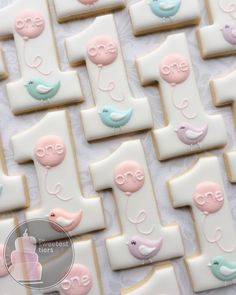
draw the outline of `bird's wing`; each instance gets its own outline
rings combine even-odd
[[[119,113],[115,112],[112,112],[110,115],[111,119],[114,121],[118,121],[124,119],[126,116],[126,114]]]
[[[159,7],[163,10],[169,10],[175,8],[175,4],[174,3],[170,3],[166,2],[168,3],[163,2],[159,4]]]
[[[236,273],[236,269],[234,268],[235,269],[231,269],[225,266],[221,266],[220,269],[220,273],[225,276],[228,276],[233,274]]]
[[[74,221],[73,219],[67,219],[63,217],[59,217],[56,219],[56,223],[63,227],[71,225]]]
[[[36,90],[41,94],[45,94],[49,92],[54,88],[52,87],[47,86],[40,84],[37,86],[36,85]]]
[[[187,130],[185,134],[188,139],[196,139],[200,137],[203,133],[203,131],[199,131]]]
[[[139,251],[141,255],[146,256],[147,256],[154,252],[156,249],[155,247],[148,247],[144,245],[140,245],[142,246],[139,246]]]

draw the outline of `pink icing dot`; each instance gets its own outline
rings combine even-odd
[[[194,203],[198,209],[202,211],[205,214],[214,213],[220,210],[222,207],[224,203],[224,193],[222,189],[217,183],[207,181],[199,184],[195,189],[193,196]]]
[[[116,44],[113,39],[112,40],[109,36],[101,35],[103,36],[98,36],[94,38],[88,43],[87,48],[87,53],[90,60],[95,64],[99,66],[103,66],[108,65],[114,62],[118,55],[118,49]]]
[[[81,264],[74,264],[71,270],[66,278],[61,282],[60,286],[63,293],[63,294],[68,295],[87,295],[91,289],[92,287],[92,276],[90,270],[85,266]]]
[[[79,0],[80,3],[81,1],[81,3],[86,5],[89,4],[87,5],[92,4],[98,1],[99,0]]]
[[[182,83],[188,78],[190,71],[189,63],[188,63],[187,59],[183,56],[175,54],[171,54],[163,58],[160,65],[160,72],[161,76],[164,80],[172,85],[174,85]]]
[[[8,275],[8,273],[7,269],[5,265],[4,252],[4,245],[0,244],[0,277],[4,277],[4,276]]]
[[[35,156],[38,162],[42,165],[49,168],[54,167],[58,165],[64,160],[66,152],[66,148],[64,143],[62,139],[60,137],[53,135],[49,135],[41,138],[37,142],[34,150]]]
[[[41,13],[37,11],[29,10],[26,10],[22,11],[16,16],[15,21],[15,28],[18,34],[27,40],[28,39],[35,38],[37,37],[43,32],[45,25],[44,19]]]
[[[145,177],[145,173],[143,168],[138,162],[132,161],[124,161],[115,168],[114,173],[114,181],[117,187],[128,195],[137,191],[141,189],[144,184]]]

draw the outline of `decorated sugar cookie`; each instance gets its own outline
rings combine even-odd
[[[19,80],[7,84],[7,90],[10,106],[14,114],[19,114],[40,109],[44,109],[48,108],[83,101],[80,85],[76,71],[62,72],[59,67],[58,56],[55,44],[51,21],[47,1],[29,0],[16,0],[14,3],[0,10],[0,37],[7,38],[13,34],[20,68],[21,76]]]
[[[103,294],[100,280],[98,266],[96,250],[93,241],[89,239],[83,240],[73,240],[74,251],[74,255],[75,259],[73,264],[67,276],[56,286],[47,291],[54,292],[59,292],[60,295],[101,295]]]
[[[200,19],[200,11],[199,4],[197,0],[140,0],[138,3],[132,4],[129,8],[133,30],[135,35],[140,35],[169,29],[179,27],[184,27],[190,25],[195,25],[199,23]]]
[[[6,165],[2,146],[0,145],[0,213],[3,213],[15,210],[26,209],[29,205],[29,198],[27,185],[26,181],[25,176],[21,175],[22,176],[8,176],[7,166]]]
[[[66,2],[62,0],[54,0],[54,4],[57,16],[58,21],[61,22],[70,21],[70,20],[83,18],[100,14],[124,8],[125,6],[125,0],[67,0]]]
[[[216,78],[210,81],[210,86],[212,98],[214,105],[219,107],[229,105],[232,105],[233,117],[236,124],[236,114],[235,110],[236,110],[235,106],[236,100],[235,90],[236,90],[235,84],[236,80],[236,71],[232,71],[232,72],[225,75],[221,77]]]
[[[45,240],[52,240],[60,238],[62,229],[67,232],[72,236],[78,235],[105,228],[103,210],[100,198],[95,196],[90,198],[83,197],[78,178],[78,174],[73,140],[71,136],[70,123],[68,115],[65,111],[49,112],[39,123],[28,130],[13,137],[12,142],[15,159],[19,164],[33,159],[38,179],[38,183],[41,196],[41,200],[38,208],[26,211],[26,219],[44,218],[50,221],[51,225],[45,233]]]
[[[0,80],[2,80],[7,79],[8,75],[8,71],[7,70],[5,61],[3,52],[0,48]]]
[[[207,0],[206,5],[208,12],[210,23],[208,26],[204,26],[199,29],[197,33],[201,54],[203,58],[208,58],[231,54],[236,52],[236,47],[235,49],[236,41],[236,0]]]
[[[7,264],[5,253],[5,244],[7,240],[7,239],[11,232],[16,226],[16,221],[13,217],[9,219],[1,219],[0,222],[0,233],[1,231],[0,240],[0,294],[12,294],[27,295],[31,295],[32,293],[30,289],[23,287],[25,286],[20,285],[20,283],[15,281],[12,276],[8,273],[8,271],[6,267],[6,262]],[[23,268],[22,271],[23,273]]]
[[[141,82],[144,86],[155,82],[159,82],[160,91],[164,109],[165,118],[165,127],[157,129],[153,131],[153,137],[159,160],[164,160],[180,156],[201,152],[205,150],[222,147],[227,143],[227,139],[225,127],[222,116],[218,115],[208,115],[205,111],[202,105],[196,83],[192,64],[185,35],[181,33],[169,36],[161,46],[144,57],[137,59],[137,66]],[[172,144],[166,144],[167,142]]]
[[[95,105],[90,109],[81,111],[82,121],[86,138],[89,141],[147,129],[152,128],[152,116],[149,104],[147,98],[142,98],[136,99],[132,94],[128,82],[120,45],[116,27],[112,14],[100,17],[96,18],[94,22],[84,31],[73,37],[66,40],[66,47],[70,63],[75,66],[85,61],[92,90],[94,97]]]
[[[139,282],[135,285],[121,291],[121,295],[142,295],[146,294],[151,295],[179,295],[181,294],[179,288],[179,287],[173,266],[170,264],[166,264],[162,266],[157,266],[153,268],[153,269],[143,280]]]
[[[198,249],[191,256],[186,258],[186,261],[193,288],[195,292],[200,292],[222,287],[235,283],[236,240],[235,228],[223,182],[221,171],[222,170],[217,157],[206,157],[200,159],[190,170],[185,173],[171,179],[168,183],[169,190],[172,201],[175,208],[190,206],[192,211],[198,242],[199,240]]]
[[[179,227],[175,224],[166,226],[162,225],[158,211],[155,197],[142,144],[139,140],[124,142],[115,152],[105,159],[91,165],[90,168],[93,181],[96,190],[99,191],[112,188],[117,206],[119,218],[121,226],[121,234],[106,240],[106,245],[112,270],[120,270],[178,257],[183,255],[183,246]]]

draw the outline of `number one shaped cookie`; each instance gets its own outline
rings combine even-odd
[[[125,1],[123,0],[67,0],[66,2],[62,0],[54,0],[54,4],[57,16],[58,21],[61,22],[70,21],[70,20],[83,18],[100,14],[106,12],[124,8],[125,6]]]
[[[14,3],[0,10],[0,37],[5,38],[14,37],[21,74],[21,78],[17,81],[7,84],[7,90],[10,106],[14,114],[18,114],[35,110],[58,106],[78,102],[82,100],[82,95],[77,73],[73,71],[61,72],[58,63],[58,59],[47,0],[16,0]]]
[[[158,213],[156,200],[152,185],[144,152],[141,142],[138,140],[124,142],[114,153],[107,158],[90,166],[93,182],[96,190],[99,191],[111,188],[113,191],[121,226],[121,231],[120,235],[107,239],[106,244],[112,269],[115,270],[125,269],[142,265],[153,262],[160,261],[182,256],[184,252],[180,231],[178,225],[173,225],[163,226]]]
[[[79,34],[66,40],[66,46],[69,60],[72,65],[83,63],[85,60],[95,102],[95,106],[92,109],[84,110],[81,113],[86,139],[89,141],[127,133],[151,128],[153,124],[151,112],[147,98],[135,99],[132,94],[129,86],[115,23],[112,14],[106,16],[98,17],[86,30]]]
[[[133,29],[135,35],[140,35],[157,31],[167,30],[168,29],[193,25],[198,24],[200,20],[200,11],[199,2],[196,0],[158,0],[160,1],[152,0],[142,0],[134,4],[129,7],[129,11],[131,18]]]
[[[236,233],[231,214],[228,200],[224,189],[221,171],[221,167],[216,157],[206,157],[200,159],[190,170],[185,173],[170,180],[168,183],[170,195],[172,199],[174,207],[178,208],[187,206],[191,206],[197,237],[198,235],[199,248],[197,253],[193,256],[186,258],[187,265],[195,293],[221,287],[231,283],[236,277],[235,273],[236,267]]]
[[[165,127],[153,131],[153,136],[154,142],[157,148],[158,159],[163,160],[204,151],[210,149],[221,147],[225,145],[227,141],[225,126],[221,115],[209,115],[205,112],[200,99],[189,52],[187,42],[185,35],[181,33],[167,37],[166,41],[158,48],[147,55],[137,60],[137,65],[142,85],[148,85],[158,81],[165,114]]]
[[[14,210],[18,210],[23,209],[28,207],[29,203],[29,198],[26,180],[24,176],[8,176],[7,173],[7,168],[4,157],[3,148],[0,142],[0,213],[3,213]]]
[[[10,259],[10,257],[9,256],[7,260],[6,262],[5,251],[5,244],[7,240],[7,239],[11,232],[16,226],[16,221],[13,217],[8,219],[1,219],[0,222],[0,294],[9,294],[26,295],[30,295],[32,294],[30,290],[24,287],[14,280],[12,276],[9,273],[5,266],[5,263],[8,263],[8,259]]]
[[[37,175],[41,199],[41,201],[38,209],[26,211],[26,219],[47,218],[51,221],[58,224],[67,232],[72,236],[104,228],[104,218],[102,205],[99,197],[87,198],[83,198],[79,182],[77,164],[75,149],[72,137],[69,116],[66,111],[50,112],[37,124],[33,127],[26,131],[13,137],[12,141],[15,160],[19,163],[24,163],[33,159]],[[60,238],[60,228],[56,227],[52,225],[45,234],[45,240],[51,240]]]
[[[154,295],[158,294],[162,295],[169,294],[179,295],[181,294],[179,288],[174,269],[172,265],[170,264],[166,264],[161,266],[156,266],[147,276],[144,280],[139,282],[135,285],[129,288],[122,290],[121,295],[145,295],[143,294]]]
[[[8,73],[4,57],[3,51],[0,48],[0,80],[3,80],[8,78]]]
[[[233,115],[234,121],[236,126],[236,75],[236,71],[227,74],[222,77],[217,78],[210,81],[210,86],[213,102],[215,106],[221,106],[232,105]]]
[[[236,8],[235,1],[231,0],[207,0],[206,3],[207,8],[209,17],[210,25],[205,27],[200,28],[197,33],[201,54],[203,58],[208,58],[220,56],[229,54],[236,53],[236,47],[235,49],[236,41],[236,36],[235,32],[236,28]]]
[[[60,295],[103,295],[100,279],[96,250],[95,246],[93,241],[89,239],[81,240],[73,240],[74,254],[75,259],[70,271],[66,277],[56,286],[47,290],[47,293],[52,292],[59,292]],[[48,271],[50,272],[50,269],[54,269],[53,263],[49,263]],[[62,269],[62,273],[67,270]]]

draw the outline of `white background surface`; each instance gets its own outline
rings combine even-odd
[[[166,180],[192,165],[200,155],[183,158],[162,163],[158,162],[152,143],[150,132],[132,136],[124,136],[90,144],[85,140],[78,111],[91,107],[93,103],[86,68],[81,66],[78,71],[86,101],[80,105],[76,105],[66,108],[70,113],[77,150],[81,179],[85,195],[93,193],[88,167],[88,163],[99,160],[108,155],[124,141],[130,139],[141,138],[144,145],[151,174],[163,223],[169,223],[176,221],[181,227],[186,251],[186,255],[193,255],[197,249],[195,233],[192,224],[192,219],[188,209],[180,209],[174,210],[171,205],[167,191]],[[185,32],[188,39],[197,81],[203,104],[209,114],[221,113],[227,125],[228,139],[228,146],[223,150],[212,151],[203,155],[219,155],[222,166],[222,172],[231,206],[231,213],[236,221],[236,185],[230,185],[227,181],[223,163],[222,154],[224,150],[230,150],[236,146],[235,128],[233,122],[230,106],[218,109],[212,105],[208,81],[212,78],[230,71],[236,68],[236,61],[235,56],[204,61],[200,57],[195,36],[196,27],[178,30],[178,32]],[[122,47],[131,88],[136,97],[147,96],[152,107],[156,127],[160,128],[163,124],[162,110],[158,91],[156,87],[140,87],[135,66],[135,58],[144,55],[166,39],[168,34],[176,33],[174,31],[148,35],[144,37],[135,38],[132,34],[130,21],[127,8],[115,13],[115,17]],[[39,194],[37,181],[33,164],[17,165],[14,161],[10,141],[11,136],[24,130],[35,124],[44,116],[46,112],[41,112],[17,117],[13,116],[9,108],[5,87],[6,80],[0,83],[0,124],[5,155],[10,174],[24,173],[27,177],[31,199],[31,206],[35,207],[39,202]],[[121,289],[131,285],[143,278],[150,271],[151,265],[127,271],[115,272],[111,271],[104,243],[104,239],[119,232],[116,215],[116,208],[111,195],[108,191],[103,197],[107,224],[107,229],[94,235],[97,247],[104,291],[104,295],[119,295]],[[90,18],[61,25],[57,24],[54,10],[51,4],[54,26],[62,69],[66,71],[69,67],[64,46],[64,39],[78,33],[88,26],[94,20]],[[8,81],[15,81],[19,76],[18,63],[13,40],[0,43],[6,56],[10,77]],[[182,294],[187,295],[194,294],[190,285],[189,279],[182,258],[173,262],[176,269]],[[231,295],[236,294],[236,285],[226,288],[200,294]],[[202,15],[201,26],[208,23],[203,0],[200,0]],[[15,0],[0,0],[1,8]],[[127,7],[138,0],[128,0]],[[19,212],[18,216],[23,220],[24,214]]]

